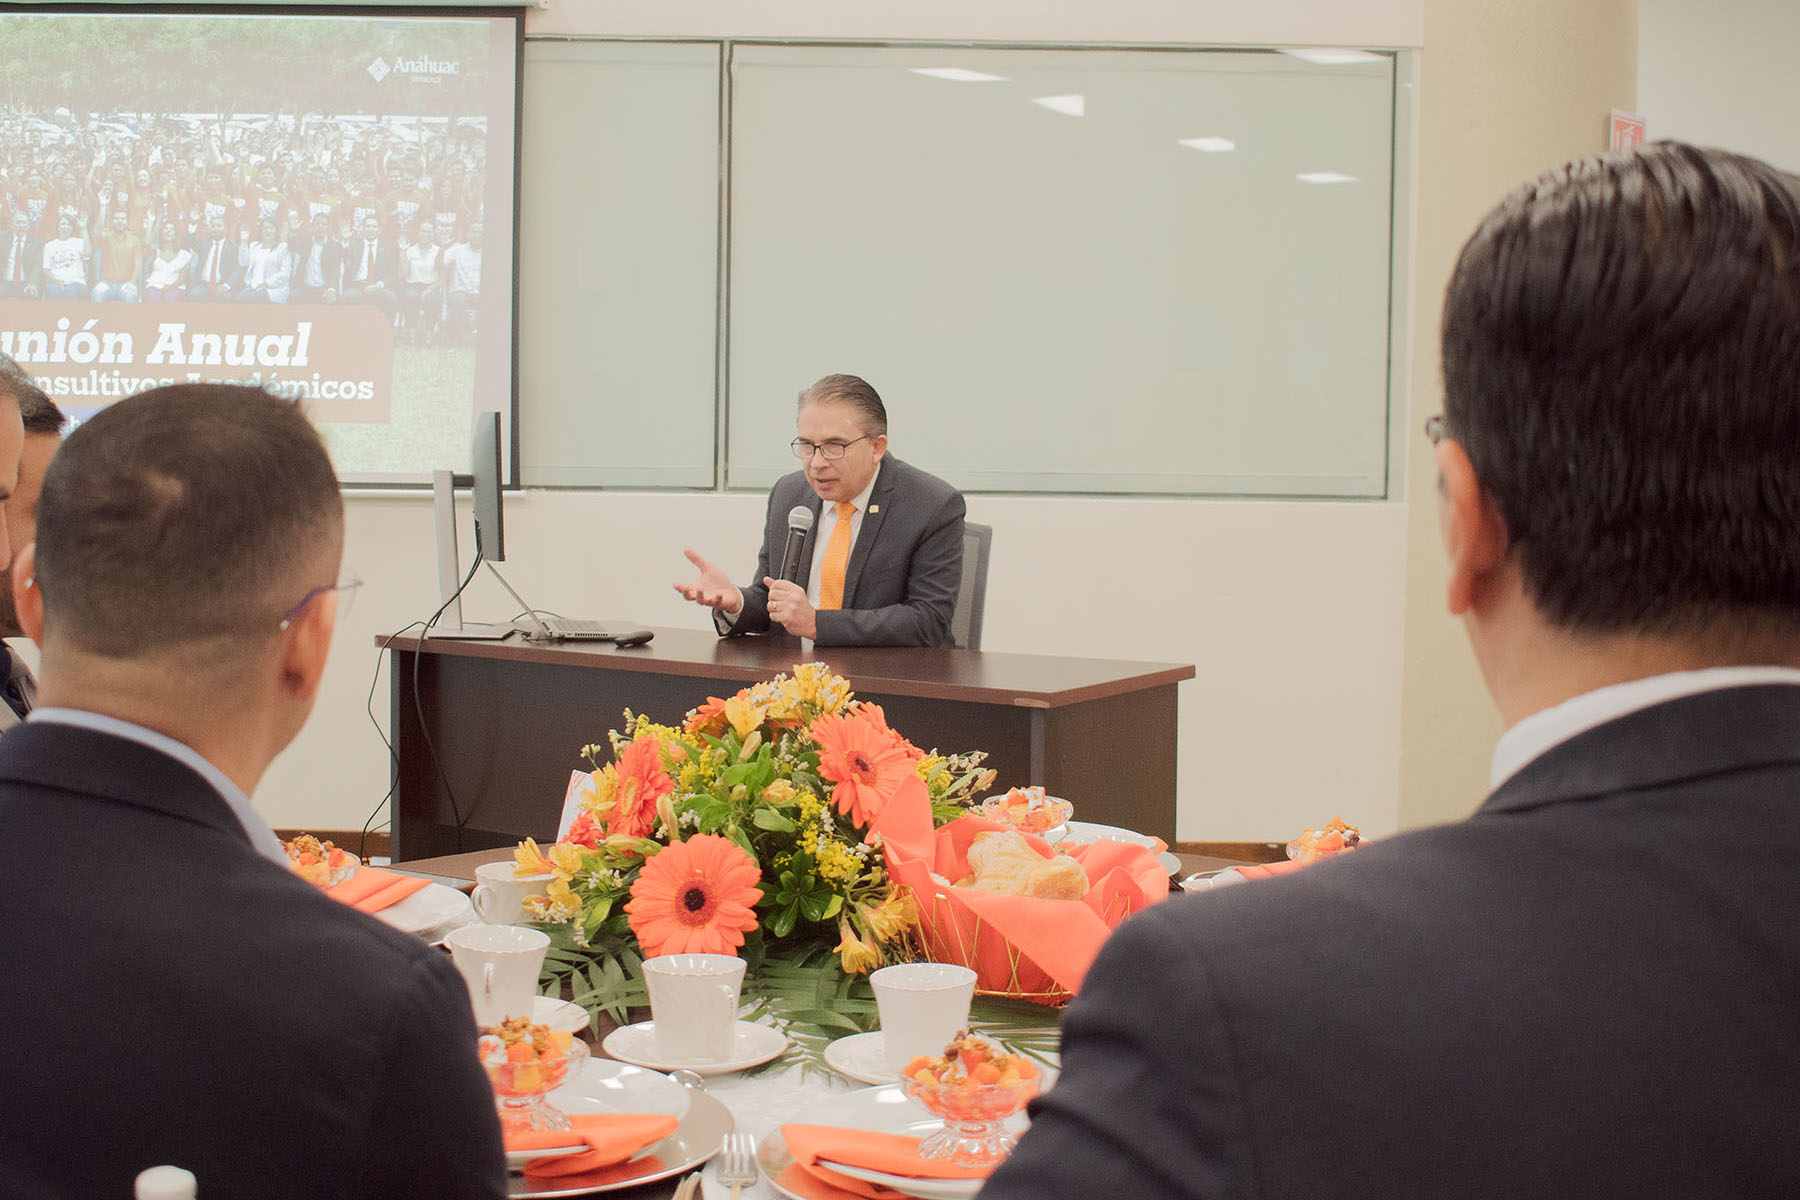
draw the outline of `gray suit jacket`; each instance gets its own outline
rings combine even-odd
[[[884,457],[847,566],[843,609],[818,612],[817,646],[948,646],[951,642],[951,619],[961,576],[965,504],[959,492],[941,480],[888,455]],[[770,493],[764,539],[754,581],[741,588],[745,604],[729,634],[768,632],[767,591],[761,580],[778,572],[787,536],[787,513],[803,503],[818,517],[823,503],[800,470],[780,479]],[[809,536],[801,563],[801,579],[808,577],[817,540]]]
[[[1800,1189],[1800,811],[1800,687],[1759,685],[1684,697],[1606,723],[1549,750],[1496,790],[1468,821],[1383,840],[1295,875],[1172,900],[1127,921],[1108,943],[1064,1019],[1063,1073],[1015,1154],[982,1192],[982,1200],[1211,1197],[1332,1198],[1471,1197],[1794,1197]]]

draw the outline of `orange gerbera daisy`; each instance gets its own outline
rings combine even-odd
[[[855,711],[860,716],[864,717],[873,727],[893,740],[895,744],[910,756],[914,764],[923,757],[923,752],[886,723],[884,710],[878,705],[865,701],[859,703]]]
[[[832,798],[839,811],[866,828],[912,771],[915,759],[883,723],[878,724],[861,711],[849,716],[824,715],[814,720],[809,732],[820,747],[820,772],[825,778],[837,784]]]
[[[725,713],[726,700],[718,697],[708,697],[705,703],[690,711],[684,725],[684,731],[690,734],[702,734],[721,735],[727,723]]]
[[[655,737],[645,736],[634,740],[619,756],[617,762],[617,792],[606,823],[609,835],[646,837],[656,822],[658,801],[674,789],[674,781],[663,768],[660,742]]]
[[[712,953],[735,954],[744,941],[743,933],[758,925],[753,906],[762,896],[757,865],[735,842],[721,835],[701,834],[682,842],[675,842],[646,861],[632,887],[630,901],[624,906],[645,957],[676,953]]]
[[[569,829],[559,841],[592,849],[596,847],[604,835],[591,812],[583,809],[572,822]]]

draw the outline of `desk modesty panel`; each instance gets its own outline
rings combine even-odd
[[[882,705],[892,726],[921,748],[953,752],[986,749],[1000,788],[1037,783],[1076,802],[1079,819],[1117,825],[1175,840],[1177,684],[1196,675],[1194,666],[936,649],[849,648],[808,650],[788,636],[721,639],[707,632],[659,627],[647,645],[621,649],[606,643],[461,642],[447,639],[376,639],[391,652],[391,734],[395,751],[393,857],[401,861],[505,845],[525,837],[552,840],[571,771],[588,768],[580,750],[621,725],[625,707],[671,725],[710,696],[724,696],[807,661],[822,661],[849,679],[858,697]]]

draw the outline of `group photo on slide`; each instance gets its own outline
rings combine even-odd
[[[510,376],[511,288],[482,282],[511,277],[517,86],[513,22],[431,15],[379,20],[289,14],[9,12],[0,20],[0,346],[79,422],[133,389],[183,382],[246,382],[312,405],[334,452],[350,472],[387,480],[467,455],[466,414],[477,392]],[[102,73],[89,69],[96,60],[123,64]],[[300,60],[314,65],[302,73],[280,68]]]
[[[0,113],[0,201],[7,238],[0,256],[0,298],[172,303],[193,300],[250,303],[367,304],[382,310],[406,342],[465,341],[478,320],[486,179],[486,118],[302,113],[75,113],[62,109]]]

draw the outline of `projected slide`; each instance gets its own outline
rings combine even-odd
[[[519,16],[353,16],[335,10],[318,15],[85,13],[0,14],[0,347],[77,419],[145,387],[184,381],[252,382],[298,400],[321,425],[345,481],[405,481],[467,462],[473,410],[512,407],[514,191]]]

